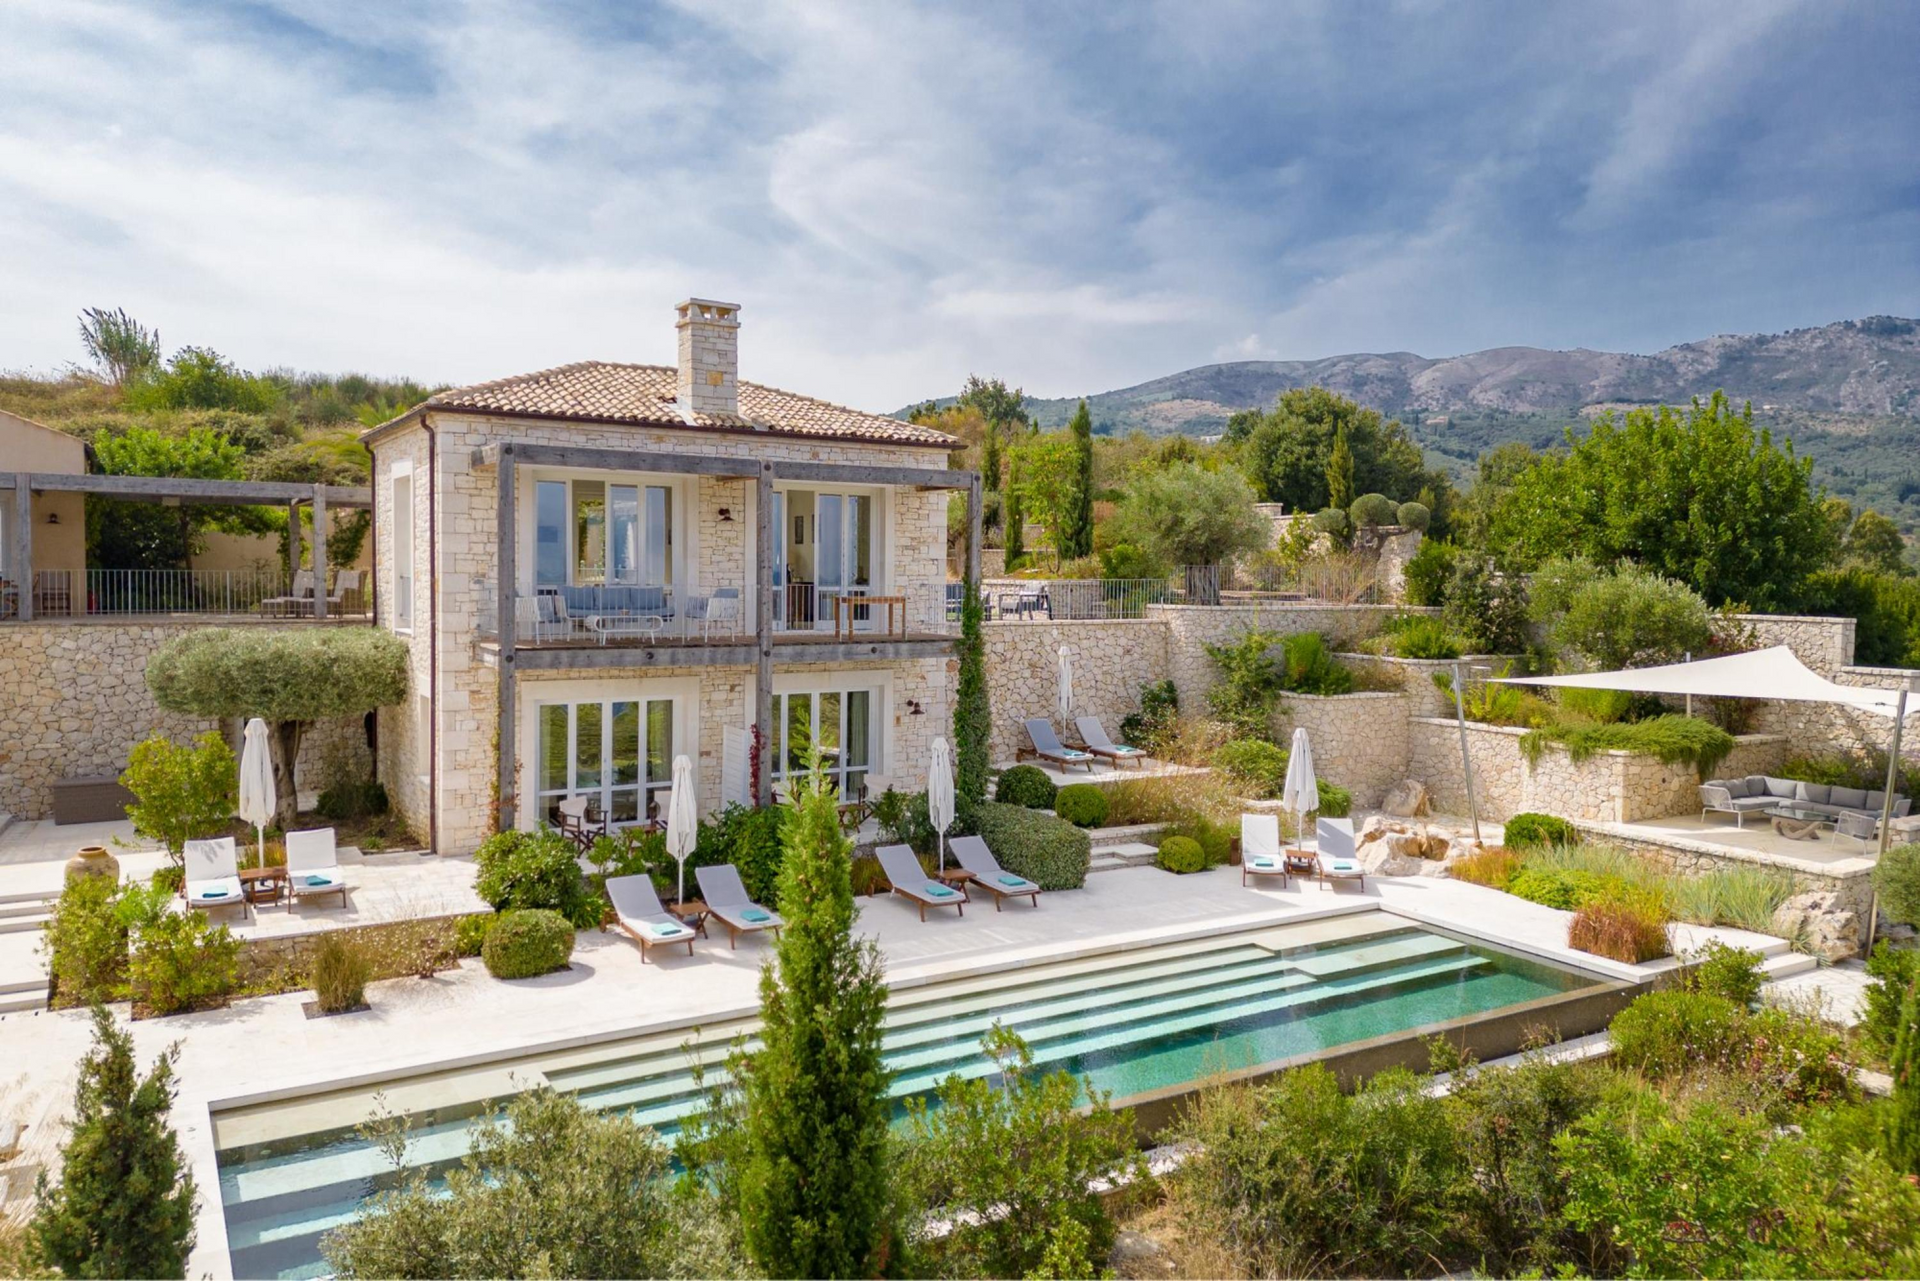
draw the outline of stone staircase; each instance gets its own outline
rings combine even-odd
[[[50,918],[54,895],[31,891],[0,895],[0,1014],[35,1011],[46,1009],[49,983],[46,957],[41,946],[45,924]]]
[[[1157,852],[1155,847],[1134,839],[1110,838],[1105,844],[1096,840],[1091,850],[1089,873],[1116,870],[1127,867],[1148,866],[1153,865]]]

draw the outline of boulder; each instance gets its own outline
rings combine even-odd
[[[1813,956],[1829,962],[1848,958],[1859,954],[1862,938],[1861,923],[1857,913],[1841,906],[1836,895],[1829,891],[1814,890],[1797,894],[1787,900],[1777,909],[1772,922],[1772,932],[1783,938],[1797,940]]]
[[[1391,831],[1405,831],[1404,826],[1393,822],[1381,815],[1376,814],[1368,817],[1363,821],[1356,834],[1356,844],[1364,844],[1374,840]]]
[[[1137,1231],[1123,1229],[1116,1233],[1109,1257],[1109,1263],[1117,1277],[1137,1281],[1149,1278],[1172,1277],[1177,1273],[1178,1267],[1170,1252],[1153,1238]]]
[[[1387,792],[1382,802],[1382,809],[1388,814],[1404,817],[1424,816],[1430,813],[1430,802],[1428,790],[1424,784],[1417,780],[1408,779],[1393,785]]]
[[[1425,839],[1416,833],[1386,833],[1381,838],[1358,848],[1355,853],[1367,874],[1381,876],[1413,876],[1422,874],[1428,863],[1421,855]]]

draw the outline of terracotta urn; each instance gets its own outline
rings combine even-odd
[[[103,846],[87,846],[82,848],[65,864],[65,883],[69,884],[89,876],[105,876],[117,883],[120,871],[118,860]]]

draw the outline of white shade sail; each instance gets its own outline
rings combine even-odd
[[[944,871],[944,834],[955,819],[955,794],[949,745],[944,737],[936,737],[932,744],[927,789],[929,817],[940,836],[940,866]]]
[[[1890,717],[1895,715],[1899,691],[1876,688],[1840,685],[1807,668],[1787,646],[1780,646],[1686,663],[1561,676],[1496,678],[1498,683],[1538,686],[1589,688],[1665,694],[1818,702],[1848,706]]]
[[[674,758],[667,806],[665,838],[668,852],[675,858],[679,866],[678,899],[684,903],[684,862],[696,846],[698,825],[693,778],[693,769],[689,756],[682,754]]]
[[[1070,726],[1072,722],[1072,711],[1073,703],[1072,664],[1068,648],[1062,645],[1058,651],[1058,709],[1063,722]]]

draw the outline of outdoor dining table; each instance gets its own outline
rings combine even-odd
[[[903,635],[907,602],[905,596],[891,595],[848,595],[833,597],[835,638],[839,639],[844,635],[854,634],[854,610],[861,606],[875,607],[884,605],[887,612],[887,635]],[[899,610],[899,626],[895,622],[895,609]]]

